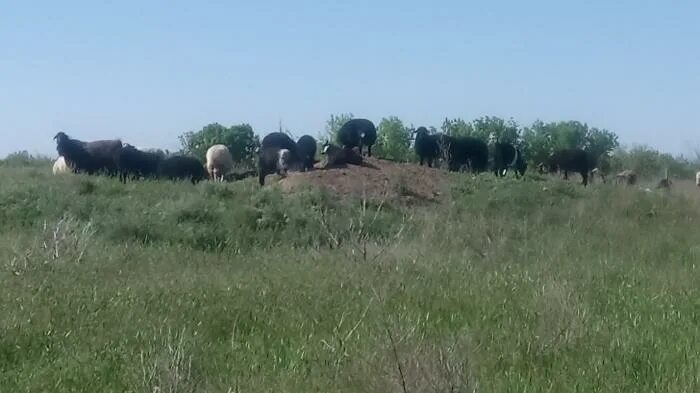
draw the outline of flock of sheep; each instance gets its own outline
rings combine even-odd
[[[264,185],[265,176],[276,173],[284,177],[289,170],[309,171],[316,163],[317,142],[311,135],[304,135],[295,142],[286,133],[274,132],[265,136],[258,151],[258,169],[240,174],[230,173],[234,165],[234,160],[228,148],[220,144],[213,145],[206,151],[206,164],[194,157],[183,155],[166,156],[162,151],[142,150],[118,140],[102,140],[86,142],[71,138],[62,131],[55,136],[59,157],[54,164],[53,173],[106,173],[119,176],[121,182],[138,178],[160,178],[174,180],[190,180],[193,184],[208,178],[214,181],[237,180],[257,174],[260,185]],[[420,127],[414,133],[415,139],[414,148],[422,166],[425,162],[430,167],[439,160],[445,162],[449,171],[469,170],[476,173],[488,170],[490,156],[491,168],[496,176],[504,177],[509,169],[513,169],[517,177],[523,175],[527,169],[527,163],[521,151],[513,144],[491,141],[491,150],[485,141],[473,137],[432,134],[424,127]],[[367,155],[372,156],[372,147],[377,141],[377,131],[375,125],[368,119],[352,119],[345,123],[338,132],[337,137],[340,147],[325,141],[321,153],[327,159],[324,168],[348,165],[362,165],[363,147],[367,146]],[[603,175],[596,167],[596,159],[583,149],[562,149],[553,152],[546,160],[537,166],[539,172],[562,172],[566,180],[569,172],[580,173],[584,187],[588,183],[589,176]],[[636,183],[636,174],[631,171],[622,171],[616,178],[630,184]],[[700,186],[700,171],[696,180]],[[670,185],[668,177],[664,180]]]
[[[185,155],[166,156],[162,151],[142,150],[119,140],[100,140],[87,142],[71,138],[63,132],[55,134],[56,148],[59,155],[53,167],[54,174],[65,173],[80,173],[91,174],[106,173],[113,176],[118,175],[121,182],[126,183],[128,179],[145,178],[158,178],[174,180],[189,180],[194,184],[207,178],[214,181],[235,180],[255,175],[256,171],[250,171],[240,174],[229,173],[234,165],[234,159],[226,145],[217,144],[207,148],[205,165],[197,158]],[[295,142],[286,133],[274,132],[263,137],[258,153],[258,165],[257,172],[260,184],[264,185],[265,176],[276,173],[284,177],[290,169],[310,170],[316,162],[317,141],[311,135],[304,135]],[[323,144],[323,154],[327,156],[327,167],[348,164],[360,164],[363,146],[367,146],[367,154],[371,156],[371,148],[377,140],[376,128],[371,121],[364,119],[352,119],[342,126],[339,132],[339,141],[343,144],[343,148],[327,143]],[[352,148],[359,148],[359,154]]]

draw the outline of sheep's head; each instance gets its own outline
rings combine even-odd
[[[329,141],[327,139],[322,146],[321,154],[327,154],[327,152],[331,145]]]
[[[412,132],[413,136],[417,139],[420,137],[421,137],[425,136],[429,134],[429,132],[425,127],[421,126]]]
[[[55,140],[59,143],[63,142],[69,139],[68,135],[61,131],[62,132],[58,132],[53,138]]]

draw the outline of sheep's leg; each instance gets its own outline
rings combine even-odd
[[[370,157],[372,156],[372,152],[371,151],[372,145],[369,145],[368,148],[368,156]]]

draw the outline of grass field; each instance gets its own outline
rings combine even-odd
[[[345,200],[311,189],[286,196],[273,186],[260,190],[254,179],[226,185],[147,182],[123,184],[108,178],[50,175],[50,166],[0,167],[0,392],[630,392],[700,392],[700,204],[692,187],[682,186],[668,194],[598,184],[584,189],[574,181],[498,180],[488,173],[477,178],[456,174],[442,202],[408,206],[392,202]]]

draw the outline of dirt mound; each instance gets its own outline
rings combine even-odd
[[[343,168],[320,169],[320,164],[313,170],[309,172],[292,172],[278,182],[284,191],[292,191],[301,186],[310,185],[325,188],[341,196],[350,196],[365,197],[372,200],[386,200],[397,199],[413,201],[434,201],[444,194],[447,181],[447,172],[414,164],[401,163],[366,157],[362,166],[349,165]]]

